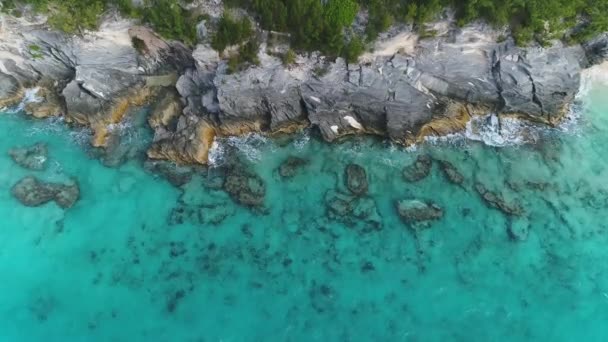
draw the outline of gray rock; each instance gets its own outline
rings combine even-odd
[[[586,42],[583,46],[585,50],[586,56],[590,64],[599,64],[607,60],[608,60],[608,33],[603,33],[594,38],[588,42]]]
[[[19,82],[13,76],[4,74],[5,73],[0,72],[0,107],[2,107],[6,104],[12,104],[15,98],[19,95],[20,87]]]
[[[368,184],[367,175],[365,170],[362,166],[355,164],[349,164],[345,169],[345,184],[350,192],[357,196],[361,196],[366,194],[368,190]]]
[[[419,155],[414,163],[404,168],[403,172],[403,176],[406,181],[411,182],[417,182],[427,177],[431,171],[432,165],[432,158],[427,155]]]
[[[24,206],[35,207],[43,205],[51,201],[55,201],[57,205],[64,209],[71,208],[78,200],[80,196],[79,187],[77,183],[73,182],[69,184],[49,183],[41,181],[35,177],[29,176],[24,178],[14,185],[11,190],[12,195],[20,201]]]
[[[43,170],[46,168],[48,157],[48,150],[46,144],[40,143],[31,146],[25,147],[19,147],[11,148],[8,153],[15,163],[24,168],[31,170],[38,171]]]
[[[427,228],[429,221],[433,221],[442,218],[443,214],[443,210],[436,204],[415,199],[410,199],[408,200],[401,200],[396,203],[397,212],[403,221],[415,229],[423,228]]]

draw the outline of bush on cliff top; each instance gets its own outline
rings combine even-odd
[[[101,17],[103,13],[113,7],[118,9],[125,16],[138,19],[154,28],[156,32],[168,39],[179,40],[192,45],[196,40],[196,22],[189,13],[180,6],[176,0],[144,0],[144,7],[134,7],[130,0],[11,0],[3,3],[2,10],[12,10],[19,3],[31,5],[34,10],[47,15],[49,25],[54,28],[71,34],[78,33],[85,29],[92,30],[97,28]]]
[[[348,57],[352,55],[347,42],[352,40],[353,33],[348,31],[359,8],[367,9],[369,19],[366,31],[367,38],[372,39],[395,22],[411,23],[422,30],[425,23],[435,18],[446,7],[454,8],[459,23],[464,24],[473,20],[482,19],[499,26],[509,25],[518,43],[524,44],[534,39],[542,43],[555,38],[567,38],[573,41],[581,41],[603,31],[608,31],[608,0],[225,0],[226,5],[243,7],[251,12],[265,29],[290,33],[292,45],[295,49],[307,51],[318,50],[328,55]],[[162,35],[171,39],[178,39],[191,44],[196,39],[195,21],[179,4],[178,0],[145,0],[143,8],[134,8],[129,0],[2,0],[2,11],[12,11],[18,3],[31,4],[37,10],[49,14],[49,22],[53,27],[71,33],[95,28],[102,13],[111,7],[117,7],[124,15],[139,18],[153,27]],[[230,39],[226,39],[226,44],[230,44]],[[571,34],[565,35],[573,28]]]

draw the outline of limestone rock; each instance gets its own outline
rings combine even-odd
[[[69,184],[49,183],[41,181],[35,177],[29,176],[21,180],[12,187],[11,192],[24,206],[35,207],[43,205],[51,201],[55,201],[57,205],[64,209],[68,209],[76,203],[80,196],[79,186],[74,182]]]
[[[23,91],[17,80],[13,76],[4,74],[5,73],[0,72],[0,108],[10,106],[18,103],[20,99],[23,95]]]
[[[14,162],[20,166],[27,169],[36,171],[45,170],[48,159],[48,150],[45,144],[41,143],[37,143],[33,145],[26,147],[19,147],[11,148],[8,153]]]

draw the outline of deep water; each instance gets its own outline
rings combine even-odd
[[[117,168],[106,167],[86,150],[86,132],[70,131],[59,121],[35,121],[17,112],[0,113],[0,341],[541,341],[608,341],[608,110],[607,85],[595,84],[584,96],[579,119],[559,129],[528,132],[537,142],[498,147],[456,137],[406,150],[370,138],[354,138],[340,144],[325,144],[305,133],[292,140],[271,141],[257,137],[224,140],[214,154],[218,168],[200,172],[182,190],[143,169],[138,157]],[[48,181],[63,181],[74,176],[80,184],[81,200],[65,212],[53,203],[37,208],[24,207],[11,196],[10,187],[29,173]],[[254,210],[236,204],[220,187],[229,148],[240,150],[241,167],[260,176],[267,188],[263,208]],[[326,206],[337,193],[345,193],[344,170],[348,163],[357,163],[367,170],[369,190],[362,209],[339,216]],[[401,171],[422,153],[450,161],[466,178],[461,187],[448,182],[435,161],[430,176],[415,184],[404,181]],[[395,202],[413,198],[431,201],[443,208],[444,216],[426,229],[414,230],[398,217]],[[28,171],[17,166],[7,155],[8,148],[45,142],[50,150],[47,171]],[[487,205],[473,188],[477,181],[525,210],[523,217],[517,219]],[[283,179],[276,169],[290,155],[308,160],[292,178]],[[146,133],[136,132],[132,139],[146,142]],[[509,228],[520,230],[519,240],[509,234]]]

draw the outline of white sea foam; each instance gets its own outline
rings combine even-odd
[[[298,150],[300,151],[304,149],[305,146],[309,143],[310,139],[310,134],[309,130],[307,130],[303,132],[299,138],[294,141],[294,147]]]
[[[224,145],[217,141],[217,137],[213,142],[211,148],[209,149],[208,156],[208,165],[213,167],[216,166],[220,166],[223,162],[223,158],[225,154],[225,150]]]
[[[233,147],[237,149],[241,154],[251,161],[259,161],[262,156],[262,151],[260,150],[260,146],[266,143],[269,139],[259,134],[254,133],[239,137],[228,137],[226,140],[228,145]]]

